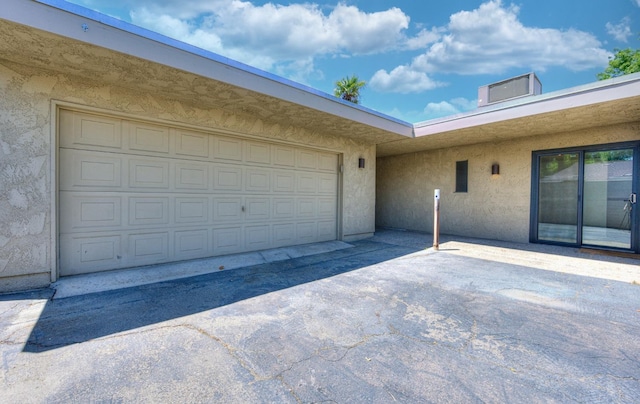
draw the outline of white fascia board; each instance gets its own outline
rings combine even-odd
[[[413,125],[409,123],[356,104],[345,101],[331,95],[202,49],[68,2],[61,0],[2,0],[0,11],[0,18],[37,29],[164,65],[290,102],[404,136],[413,137]]]
[[[423,122],[415,124],[415,136],[418,137],[514,119],[591,105],[606,102],[615,101],[640,95],[640,73],[628,75],[549,93],[485,107],[469,112]]]

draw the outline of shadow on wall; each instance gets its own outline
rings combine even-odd
[[[170,281],[124,289],[48,301],[23,350],[27,352],[43,352],[113,334],[218,308],[257,296],[338,275],[415,252],[424,248],[404,247],[366,240],[354,243],[353,248],[284,261]]]

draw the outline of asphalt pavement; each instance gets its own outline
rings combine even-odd
[[[431,235],[382,230],[374,237],[324,252],[221,270],[217,260],[207,273],[90,293],[55,297],[56,288],[0,296],[0,403],[120,402],[295,403],[335,402],[340,403],[441,403],[527,403],[574,402],[640,403],[640,261],[565,248],[442,237],[440,251],[430,250]],[[215,261],[199,260],[200,267]]]

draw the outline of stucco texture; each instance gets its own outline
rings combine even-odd
[[[441,189],[440,208],[440,233],[528,243],[530,212],[532,151],[639,140],[640,123],[633,123],[539,136],[426,151],[378,158],[376,200],[376,225],[381,226],[428,232],[433,232],[433,219],[434,189]],[[468,193],[455,193],[456,162],[468,160]],[[491,165],[498,162],[501,174],[495,176],[491,175]]]
[[[43,286],[49,282],[49,276],[28,277],[33,281],[25,282],[26,278],[9,283],[9,278],[36,274],[45,275],[50,273],[55,264],[55,255],[51,250],[56,215],[52,211],[52,184],[55,177],[55,163],[51,155],[55,148],[55,134],[52,129],[52,104],[54,100],[98,109],[105,112],[122,113],[143,119],[158,120],[169,123],[192,125],[203,130],[231,132],[254,137],[334,151],[343,155],[344,163],[342,198],[342,233],[345,240],[373,233],[375,217],[375,146],[356,139],[322,133],[322,126],[313,132],[306,128],[293,125],[284,126],[252,114],[233,113],[219,108],[208,108],[202,103],[191,103],[137,88],[133,85],[119,86],[106,82],[28,66],[0,59],[0,195],[0,279],[0,290],[10,290],[18,285],[22,288]],[[358,157],[366,158],[367,169],[358,169]],[[176,81],[184,81],[184,75],[176,75]],[[165,89],[173,83],[162,83]]]

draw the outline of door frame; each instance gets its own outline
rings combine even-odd
[[[631,248],[629,249],[582,244],[584,177],[584,154],[590,152],[604,150],[633,149],[632,182],[632,192],[638,195],[640,188],[640,141],[630,141],[626,142],[611,143],[542,150],[532,151],[531,177],[530,227],[530,242],[535,243],[579,247],[640,253],[640,203],[636,202],[630,212],[631,228]],[[538,239],[539,201],[539,186],[540,172],[539,167],[540,157],[556,154],[564,154],[567,153],[575,153],[579,155],[577,216],[577,234],[576,243],[570,243]]]

